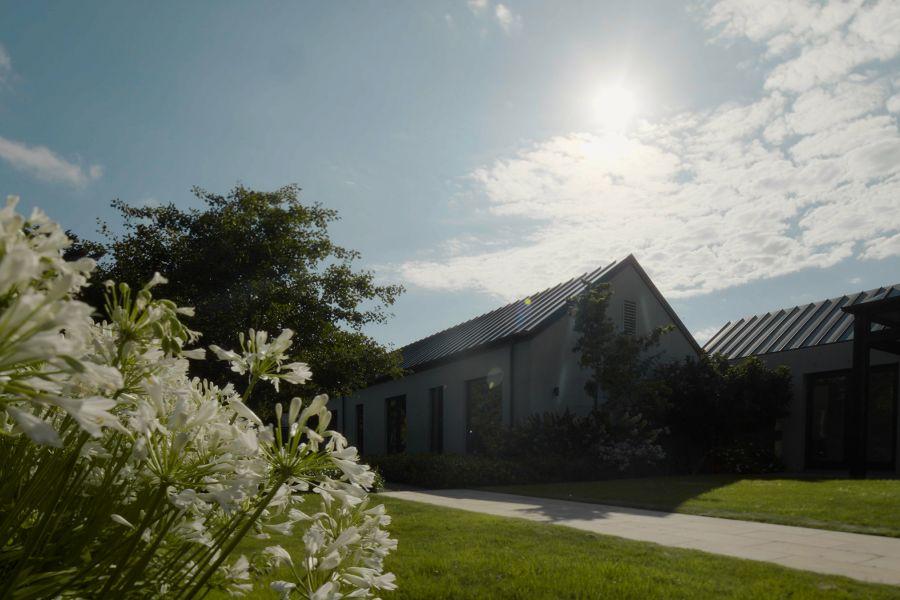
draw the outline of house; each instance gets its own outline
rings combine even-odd
[[[896,471],[898,447],[898,363],[896,330],[900,303],[900,284],[742,318],[726,324],[704,347],[707,352],[721,354],[733,362],[756,355],[770,367],[787,365],[792,371],[794,396],[789,416],[781,424],[781,449],[783,460],[789,470],[844,469],[852,466],[851,458],[860,456],[860,447],[864,447],[862,470]],[[860,349],[859,337],[871,338],[877,341]],[[856,374],[868,370],[868,377],[854,376],[854,355],[858,368]],[[859,393],[861,382],[869,391]],[[863,415],[859,406],[868,406]],[[860,314],[867,320],[862,324]]]
[[[663,337],[659,348],[664,358],[673,360],[700,354],[700,348],[633,255],[623,259],[402,347],[403,367],[410,373],[401,379],[378,382],[351,397],[333,399],[330,407],[344,433],[363,453],[430,452],[464,453],[473,450],[477,442],[469,422],[478,411],[505,425],[516,423],[531,414],[568,409],[582,415],[593,408],[597,400],[588,396],[584,388],[588,375],[573,350],[577,340],[568,301],[594,282],[610,283],[613,294],[608,314],[621,330],[640,335],[658,327],[673,325],[675,329]]]

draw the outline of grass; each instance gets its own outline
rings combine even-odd
[[[810,478],[707,476],[679,476],[585,482],[508,486],[485,488],[495,491],[533,496],[663,510],[667,511],[801,526],[900,537],[900,480],[861,480]]]
[[[389,530],[399,539],[399,548],[389,559],[386,567],[397,575],[399,590],[384,594],[384,599],[470,599],[615,598],[620,599],[733,598],[865,598],[874,600],[900,597],[900,588],[862,583],[845,578],[791,570],[767,563],[748,561],[593,534],[559,526],[479,514],[387,498],[382,498],[394,520]],[[289,539],[253,541],[242,550],[248,552],[274,543],[301,548],[299,536]],[[275,593],[260,588],[248,598],[273,598]]]

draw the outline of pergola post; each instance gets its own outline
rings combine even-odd
[[[847,448],[851,478],[865,478],[867,473],[868,419],[870,360],[870,345],[869,336],[871,328],[870,317],[865,313],[857,313],[854,320],[853,357],[851,385],[847,415]]]

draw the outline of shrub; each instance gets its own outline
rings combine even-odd
[[[784,465],[781,459],[771,447],[762,447],[758,443],[743,441],[739,441],[729,445],[716,448],[711,451],[707,465],[707,470],[714,473],[754,474],[779,472],[784,470]]]
[[[193,598],[219,588],[237,596],[252,588],[252,578],[284,562],[292,565],[293,580],[271,584],[284,597],[372,597],[380,589],[393,589],[393,575],[383,573],[382,559],[397,544],[380,528],[388,522],[382,506],[368,508],[366,491],[374,476],[340,434],[327,429],[330,417],[323,395],[305,404],[295,397],[287,410],[288,434],[265,424],[245,405],[258,382],[302,384],[312,375],[303,362],[285,363],[293,332],[286,330],[272,340],[262,331],[241,335],[241,351],[209,348],[247,382],[243,392],[187,377],[188,360],[202,359],[203,349],[187,349],[198,337],[180,321],[192,311],[152,297],[152,286],[165,281],[159,275],[137,292],[124,285],[107,284],[104,322],[91,321],[92,308],[75,299],[94,265],[89,258],[67,263],[61,254],[69,242],[58,226],[37,210],[27,220],[16,214],[14,198],[0,212],[0,457],[0,596],[27,599],[66,597],[146,597]],[[294,556],[275,544],[250,557],[231,557],[238,543],[248,535],[289,534],[297,526],[305,528],[304,549]]]
[[[562,413],[549,412],[530,416],[522,423],[498,435],[503,442],[498,454],[503,458],[530,465],[540,479],[587,479],[643,473],[665,456],[657,441],[661,431],[649,427],[646,421],[638,415],[600,410],[594,410],[583,416],[577,416],[567,410]]]
[[[597,410],[585,416],[577,416],[567,411],[563,413],[547,413],[530,417],[522,424],[513,428],[492,427],[488,436],[481,432],[483,439],[490,440],[490,454],[397,454],[366,458],[389,483],[411,485],[428,488],[453,488],[603,478],[646,473],[664,455],[656,440],[659,432],[648,428],[642,418],[631,416],[614,416]]]
[[[655,425],[666,428],[667,433],[661,440],[672,460],[672,468],[678,471],[700,471],[712,469],[711,461],[719,461],[716,469],[723,469],[725,464],[738,464],[732,461],[722,461],[723,456],[742,446],[748,449],[753,447],[774,455],[777,420],[787,415],[792,392],[790,371],[785,367],[770,369],[755,356],[733,365],[722,356],[703,356],[697,360],[690,359],[661,366],[657,372],[657,396],[648,398],[641,410]]]

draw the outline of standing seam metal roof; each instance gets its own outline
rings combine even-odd
[[[852,340],[853,334],[853,315],[842,311],[843,307],[856,305],[889,297],[900,296],[900,283],[889,286],[753,316],[749,316],[726,324],[704,345],[704,350],[711,354],[721,354],[730,359],[738,359],[750,356],[784,351]]]
[[[583,291],[587,285],[600,281],[609,276],[615,266],[624,264],[627,260],[615,262],[494,310],[457,325],[414,342],[400,349],[403,359],[402,368],[411,369],[470,350],[492,344],[511,337],[533,333],[549,320],[560,314],[570,299]]]

